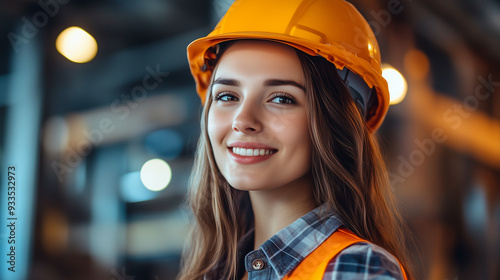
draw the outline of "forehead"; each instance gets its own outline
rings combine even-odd
[[[283,44],[267,41],[260,41],[242,40],[234,43],[225,51],[219,61],[215,74],[215,78],[223,77],[232,78],[260,78],[258,77],[267,78],[283,78],[292,79],[298,82],[303,83],[304,77],[301,64],[296,52],[293,48]]]

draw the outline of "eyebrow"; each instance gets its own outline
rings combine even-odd
[[[265,87],[266,86],[278,86],[289,85],[294,86],[305,91],[305,87],[302,85],[292,80],[287,80],[273,79],[269,79],[264,82]]]
[[[280,86],[289,85],[294,86],[305,91],[305,87],[302,85],[292,80],[273,79],[269,79],[264,82],[265,87],[266,86]],[[214,85],[218,85],[239,86],[240,82],[236,80],[232,79],[222,78],[218,78],[211,84]]]
[[[218,85],[216,84],[225,85],[234,86],[238,86],[240,85],[239,81],[233,79],[219,78],[212,83],[212,85]]]

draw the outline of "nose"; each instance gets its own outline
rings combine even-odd
[[[236,113],[233,120],[232,129],[237,132],[240,132],[244,134],[252,134],[259,133],[263,128],[261,120],[259,116],[260,113],[257,107],[250,102],[247,101],[242,103],[239,109]]]

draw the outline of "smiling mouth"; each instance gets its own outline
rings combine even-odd
[[[229,149],[233,150],[231,151],[234,153],[241,156],[249,156],[247,157],[254,156],[261,156],[270,155],[275,153],[279,150],[273,149],[249,149],[243,148],[233,147]]]

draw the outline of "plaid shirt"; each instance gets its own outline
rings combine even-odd
[[[308,255],[314,250],[342,225],[339,219],[332,213],[328,215],[320,215],[321,206],[308,213],[280,231],[260,246],[258,250],[251,251],[253,247],[253,230],[246,234],[239,242],[241,264],[248,272],[249,280],[277,280],[281,279],[295,268]],[[336,257],[331,260],[326,269],[323,280],[372,279],[385,280],[404,279],[397,260],[392,255],[382,248],[374,244],[362,242],[350,246],[339,253]],[[225,279],[213,273],[211,277],[206,276],[205,279]],[[244,272],[243,268],[239,267],[239,278],[243,276]]]

